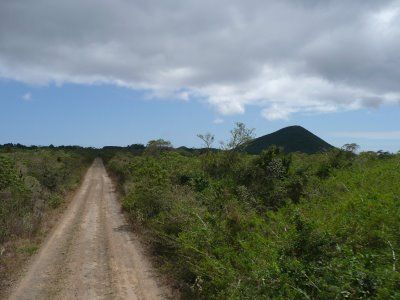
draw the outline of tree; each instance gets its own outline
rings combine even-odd
[[[255,129],[253,128],[251,129],[246,127],[244,123],[238,122],[236,122],[234,128],[230,131],[231,135],[230,141],[226,144],[226,148],[230,150],[234,150],[234,149],[238,150],[251,140],[254,138],[254,133]],[[224,148],[224,144],[222,144],[223,146]]]
[[[391,156],[391,153],[387,151],[382,150],[378,150],[380,151],[377,151],[377,154],[379,158],[387,158]]]
[[[133,145],[128,145],[127,148],[131,150],[144,150],[145,148],[146,147],[142,144],[131,144]]]
[[[214,135],[210,133],[205,133],[207,134],[197,134],[197,138],[198,136],[203,142],[206,149],[209,150],[211,147],[215,139],[215,137]]]
[[[173,147],[170,141],[165,140],[161,139],[156,139],[158,140],[150,140],[147,144],[146,149],[146,153],[151,154],[157,154],[162,151],[164,151],[171,150]]]
[[[354,143],[350,143],[346,144],[342,146],[342,150],[344,150],[348,152],[354,153],[361,147],[358,144]]]

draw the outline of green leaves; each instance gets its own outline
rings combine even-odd
[[[17,171],[16,167],[10,158],[9,158],[5,156],[0,156],[0,191],[10,187],[21,185],[21,181]]]
[[[277,148],[271,148],[257,156],[249,156],[239,152],[223,151],[199,156],[187,157],[172,151],[163,153],[158,156],[115,156],[108,165],[117,173],[123,174],[124,206],[133,220],[143,225],[153,249],[164,269],[175,277],[186,298],[227,299],[361,299],[370,298],[393,299],[399,298],[400,282],[398,259],[400,251],[400,187],[398,183],[400,178],[399,157],[387,157],[381,159],[371,155],[358,155],[338,150],[327,154],[308,155],[296,154],[290,157]],[[325,165],[327,174],[321,175]]]
[[[0,242],[5,241],[13,235],[21,236],[26,235],[30,235],[38,228],[44,209],[57,207],[62,201],[65,191],[74,186],[81,176],[84,169],[89,161],[86,156],[86,153],[82,153],[77,150],[37,149],[39,150],[20,149],[18,150],[0,154]]]

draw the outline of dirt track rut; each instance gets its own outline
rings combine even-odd
[[[96,159],[88,171],[80,188],[63,216],[27,269],[26,273],[16,285],[10,295],[10,299],[164,299],[166,294],[166,288],[159,285],[136,237],[129,229],[115,195],[113,185],[100,159]]]

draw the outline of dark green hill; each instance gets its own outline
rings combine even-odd
[[[255,139],[250,142],[245,146],[244,151],[251,154],[259,154],[263,150],[273,145],[284,148],[285,152],[293,152],[314,153],[326,151],[332,149],[334,147],[304,128],[300,126],[290,126],[281,129],[277,131],[270,134],[265,135]]]

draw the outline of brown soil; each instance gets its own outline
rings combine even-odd
[[[113,185],[100,159],[96,159],[87,173],[81,186],[66,211],[37,254],[33,258],[27,269],[25,274],[10,291],[8,299],[162,299],[167,297],[170,293],[166,287],[160,284],[145,255],[138,239],[132,232],[122,213],[114,191]]]

